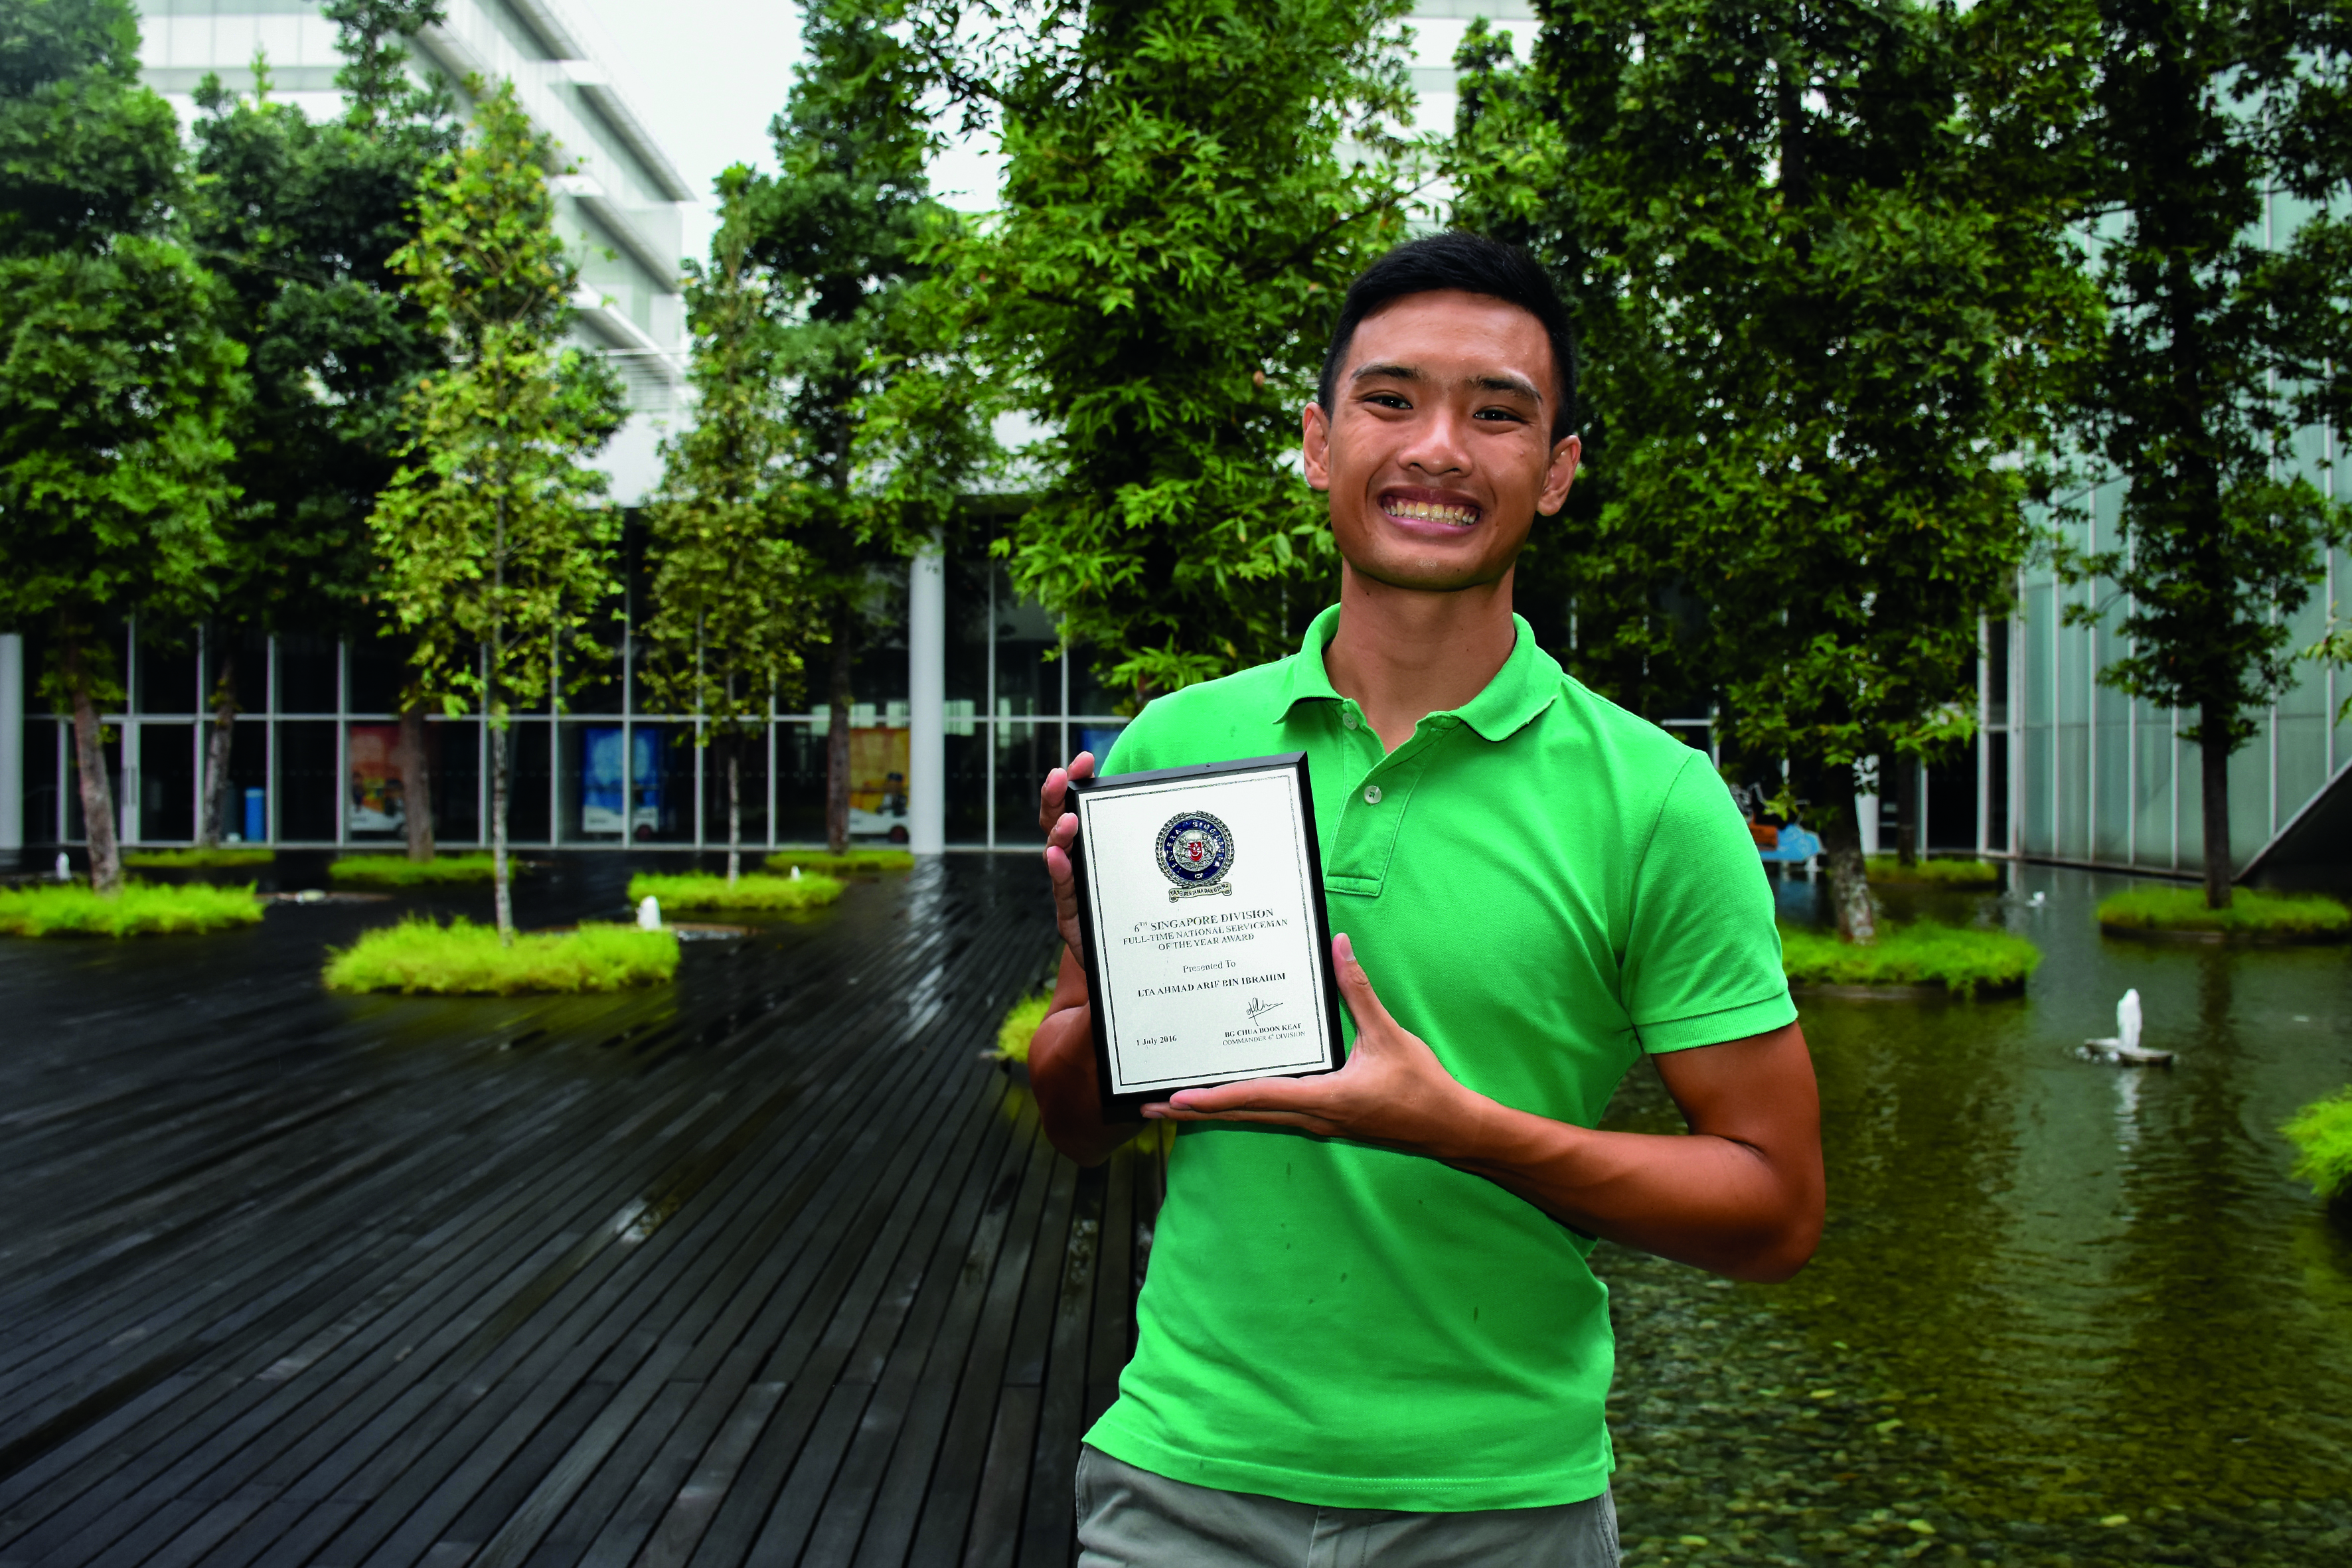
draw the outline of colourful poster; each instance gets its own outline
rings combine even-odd
[[[349,775],[348,830],[353,833],[387,833],[405,829],[401,771],[397,763],[400,728],[395,724],[353,724],[347,731],[347,758]]]
[[[898,727],[852,728],[849,739],[849,831],[853,837],[882,837],[893,842],[904,842],[908,837],[908,784],[910,751],[910,731]]]

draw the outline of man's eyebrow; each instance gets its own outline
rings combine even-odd
[[[1466,384],[1480,391],[1514,395],[1525,397],[1540,406],[1544,400],[1539,390],[1523,378],[1508,374],[1488,374],[1468,378]],[[1412,365],[1395,363],[1365,364],[1350,373],[1349,380],[1352,384],[1367,379],[1384,379],[1417,383],[1428,379],[1421,370]]]

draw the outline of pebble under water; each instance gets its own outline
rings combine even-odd
[[[1987,1563],[2101,1568],[2146,1563],[2315,1568],[2352,1563],[2352,1233],[2289,1174],[2294,1152],[2276,1129],[2298,1107],[2352,1080],[2352,957],[2344,947],[2220,948],[2103,939],[2092,911],[2126,879],[2064,869],[2015,867],[2004,896],[1919,895],[1916,903],[1942,919],[1995,919],[2039,942],[2046,958],[2023,999],[1973,1004],[1800,999],[1822,1092],[1830,1193],[1828,1229],[1812,1265],[1785,1286],[1740,1286],[1603,1243],[1593,1261],[1612,1290],[1620,1363],[1612,1412],[1617,1503],[1628,1563]],[[2082,1039],[2113,1033],[2116,1000],[2134,985],[2144,998],[2147,1046],[2179,1053],[2173,1068],[2120,1068],[2079,1058]],[[1636,1069],[1612,1105],[1609,1126],[1675,1132],[1680,1118],[1652,1071]]]

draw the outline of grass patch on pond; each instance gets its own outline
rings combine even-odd
[[[267,847],[219,846],[126,851],[122,858],[126,867],[162,869],[247,868],[268,864],[275,860],[275,851]]]
[[[627,895],[632,903],[654,896],[663,910],[709,910],[788,911],[816,908],[832,903],[841,896],[844,884],[827,876],[805,874],[799,878],[747,873],[730,885],[723,876],[705,873],[672,874],[639,874],[631,877]]]
[[[369,931],[350,949],[331,950],[323,975],[330,990],[439,994],[609,992],[667,981],[675,974],[680,954],[676,935],[616,924],[583,924],[571,932],[518,934],[511,946],[501,946],[496,928],[458,918],[446,925],[413,916],[397,924]]]
[[[910,851],[893,849],[852,849],[838,857],[823,850],[785,850],[768,855],[763,863],[768,869],[785,875],[793,868],[831,877],[864,875],[912,870],[915,858]]]
[[[1000,1059],[1026,1064],[1032,1039],[1049,1009],[1053,992],[1047,989],[1015,1003],[1004,1016],[998,1032],[995,1055]]]
[[[1980,990],[2008,990],[2022,985],[2041,962],[2041,952],[2030,941],[2004,931],[1922,921],[1880,927],[1875,945],[1864,947],[1842,942],[1832,932],[1782,927],[1784,969],[1790,984],[1869,986],[1943,985],[1960,997],[1972,997]]]
[[[2128,931],[2214,932],[2228,936],[2320,940],[2352,937],[2352,910],[2336,900],[2317,894],[2276,894],[2244,889],[2234,889],[2229,909],[2207,909],[2201,887],[2165,886],[2133,889],[2108,898],[2098,906],[2097,918],[2101,925]]]
[[[425,861],[413,861],[399,854],[371,854],[343,857],[330,864],[329,876],[338,883],[365,887],[410,888],[490,882],[494,875],[493,858],[488,851],[438,856]],[[525,868],[524,863],[509,857],[509,874],[520,874]]]
[[[1895,855],[1876,855],[1866,858],[1865,867],[1867,880],[1883,883],[1914,883],[1949,888],[1990,888],[1999,885],[1999,868],[1991,862],[1969,858],[1920,858],[1906,868]]]
[[[198,934],[258,922],[264,909],[252,886],[225,887],[205,884],[169,886],[131,883],[112,898],[101,897],[81,883],[0,890],[0,933],[31,937],[98,936],[115,938],[165,934]]]
[[[2319,1197],[2334,1200],[2352,1199],[2352,1087],[2305,1107],[2281,1129],[2299,1151],[2293,1174],[2310,1183]]]

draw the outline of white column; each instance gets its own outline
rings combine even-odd
[[[1879,795],[1873,794],[1856,794],[1854,800],[1857,828],[1863,854],[1866,857],[1876,856],[1881,852],[1880,837]],[[1866,760],[1874,780],[1885,764],[1881,758],[1874,755]]]
[[[943,557],[936,539],[911,562],[908,601],[909,709],[909,847],[918,855],[937,855],[944,849],[944,602]]]
[[[0,851],[14,851],[22,848],[24,787],[24,694],[22,638],[18,634],[0,634]]]

